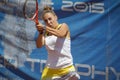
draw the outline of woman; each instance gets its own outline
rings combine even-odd
[[[66,23],[59,24],[57,20],[57,17],[53,10],[49,7],[45,7],[43,12],[42,14],[42,18],[44,21],[46,25],[45,34],[44,32],[44,28],[42,24],[40,22],[37,26],[36,24],[36,27],[39,32],[38,39],[37,37],[36,44],[38,48],[39,48],[43,46],[44,45],[46,46],[48,53],[48,57],[47,61],[46,66],[43,71],[42,75],[41,80],[77,80],[79,79],[79,75],[77,74],[73,65],[73,60],[71,54],[70,47],[71,43],[70,36],[70,32],[68,27]]]

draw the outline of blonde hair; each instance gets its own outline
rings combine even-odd
[[[42,13],[42,19],[46,13],[51,13],[55,16],[57,15],[55,13],[50,6],[45,6]]]

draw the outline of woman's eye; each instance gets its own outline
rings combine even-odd
[[[52,20],[52,18],[47,18],[50,20]]]
[[[47,22],[47,20],[44,20],[44,22]]]

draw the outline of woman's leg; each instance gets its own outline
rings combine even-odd
[[[76,75],[73,76],[68,79],[71,80],[79,80],[77,76],[76,78]]]

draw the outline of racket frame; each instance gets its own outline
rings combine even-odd
[[[25,11],[26,11],[26,8],[25,8],[27,4],[27,1],[29,0],[25,0],[25,2],[23,6],[23,14],[26,19],[34,21],[36,24],[39,24],[38,15],[38,0],[34,0],[36,1],[36,9],[34,15],[32,17],[28,17]]]

